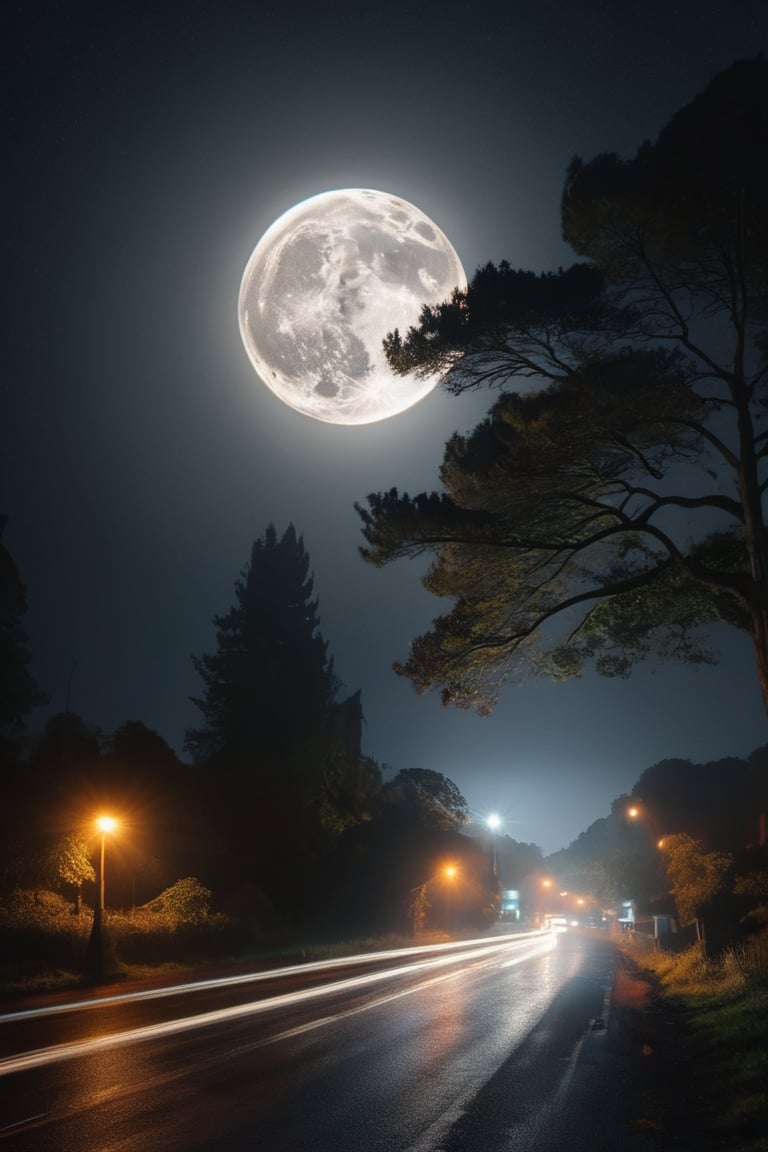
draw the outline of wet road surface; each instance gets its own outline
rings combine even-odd
[[[69,1008],[59,1001],[41,1013],[8,1013],[0,1019],[0,1151],[36,1152],[361,1152],[610,1152],[678,1146],[639,1112],[645,1105],[635,1067],[642,1059],[620,1026],[622,1007],[611,1008],[618,956],[606,938],[576,933],[533,933],[494,937],[463,945],[342,961],[184,987],[173,994],[122,993]]]

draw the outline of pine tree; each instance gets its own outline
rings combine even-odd
[[[209,783],[211,813],[219,838],[215,852],[220,864],[221,882],[232,886],[249,881],[258,884],[280,910],[294,910],[308,895],[307,877],[334,835],[333,789],[339,769],[339,743],[333,720],[337,681],[321,634],[308,554],[291,524],[280,539],[272,524],[252,548],[250,563],[235,584],[235,604],[228,613],[215,617],[217,652],[192,659],[206,691],[193,701],[204,717],[204,725],[187,732],[186,743]]]
[[[254,543],[249,564],[235,584],[236,603],[228,613],[215,617],[217,652],[192,659],[206,689],[203,696],[192,700],[204,716],[204,726],[187,732],[186,747],[197,760],[254,754],[268,755],[300,742],[327,728],[337,685],[326,643],[319,632],[318,601],[312,599],[313,581],[309,568],[309,557],[291,524],[279,541],[274,526],[270,524],[263,538]]]

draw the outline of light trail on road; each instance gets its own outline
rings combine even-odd
[[[224,1008],[84,1040],[51,1046],[0,1060],[0,1076],[67,1060],[89,1056],[100,1051],[168,1036],[314,1000],[369,987],[375,984],[432,972],[436,974],[398,991],[386,993],[335,1014],[327,1015],[263,1040],[264,1045],[330,1024],[459,976],[469,968],[498,964],[498,955],[513,950],[519,954],[501,962],[500,966],[523,963],[543,955],[554,947],[557,937],[549,931],[500,938],[465,942],[457,949],[455,945],[437,945],[428,949],[414,948],[300,966],[247,976],[224,978],[171,988],[52,1007],[54,1011],[77,1010],[120,1001],[150,999],[163,994],[171,995],[190,990],[215,987],[333,967],[380,958],[390,959],[428,952],[428,958],[404,965]],[[26,1013],[6,1015],[2,1020],[19,1019]],[[39,1013],[44,1014],[50,1009],[42,1008]]]
[[[220,977],[165,986],[158,988],[43,1006],[0,1015],[0,1025],[7,1022],[99,1008],[104,1006],[176,996],[209,990],[265,981],[292,975],[305,974],[358,964],[395,959],[424,954],[457,953],[461,949],[487,945],[487,939],[477,938],[471,940],[430,945],[416,945],[405,948],[358,954],[232,976]],[[549,932],[536,931],[510,934],[494,938],[493,947],[549,936]]]

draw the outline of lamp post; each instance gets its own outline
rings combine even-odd
[[[449,864],[443,868],[443,875],[447,881],[446,890],[446,928],[449,934],[453,931],[453,903],[452,899],[453,891],[453,887],[457,874],[457,870],[456,866]]]
[[[113,831],[116,826],[116,820],[108,816],[102,816],[97,819],[96,824],[101,832],[100,863],[99,878],[99,913],[103,914],[105,906],[105,843],[107,833]]]
[[[98,897],[94,911],[93,925],[88,947],[87,962],[90,973],[95,979],[102,979],[106,974],[106,944],[104,926],[105,892],[105,847],[107,834],[113,831],[117,825],[117,821],[112,817],[104,815],[98,818],[95,823],[101,834],[100,847],[99,886]]]
[[[498,875],[498,863],[496,835],[501,823],[500,817],[495,813],[487,816],[487,823],[491,836],[491,870],[495,880]]]

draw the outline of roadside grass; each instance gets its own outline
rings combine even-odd
[[[697,1040],[708,1082],[723,1103],[719,1110],[719,1135],[731,1152],[766,1152],[768,1148],[768,937],[760,936],[749,944],[730,948],[716,958],[705,957],[697,944],[678,954],[661,951],[639,954],[630,948],[634,961],[656,975],[663,995],[681,1008],[692,1036]]]

